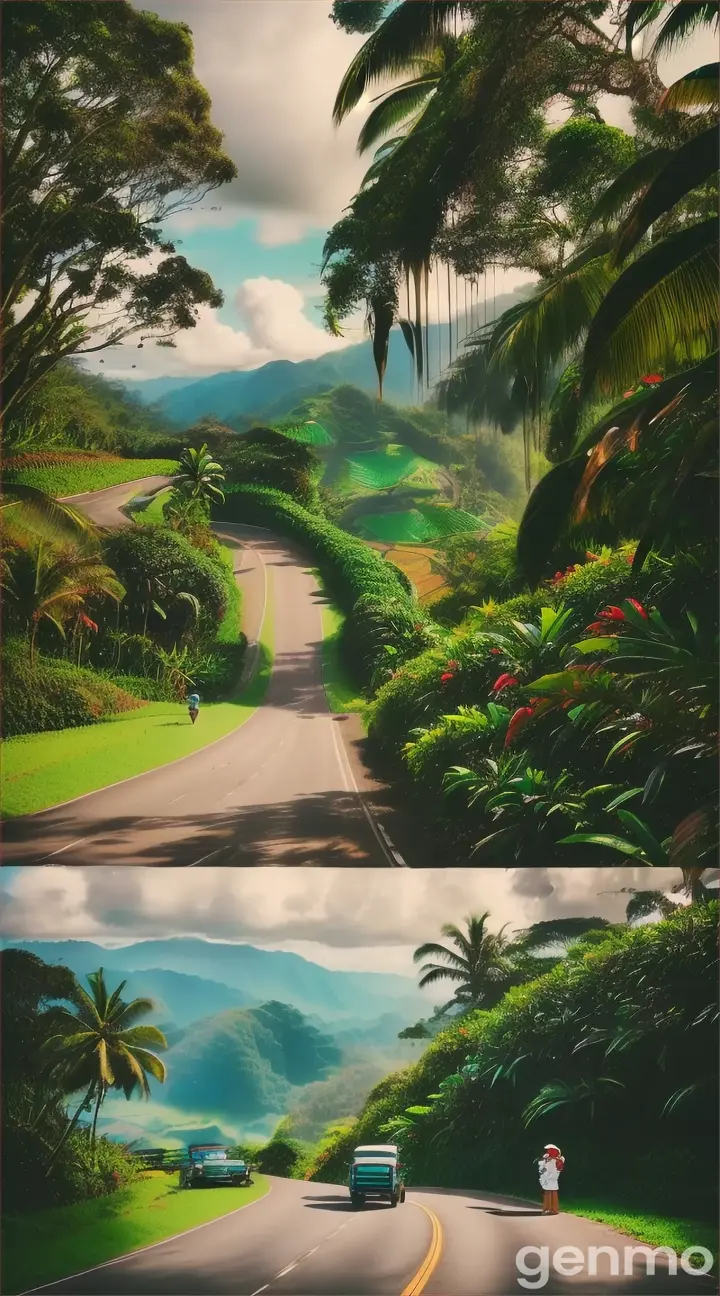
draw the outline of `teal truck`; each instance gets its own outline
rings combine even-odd
[[[250,1175],[250,1168],[244,1160],[231,1156],[229,1150],[219,1145],[192,1145],[188,1148],[189,1164],[181,1171],[181,1186],[190,1188],[220,1186],[249,1186],[253,1182]]]
[[[397,1145],[364,1145],[355,1149],[349,1173],[349,1188],[351,1204],[356,1209],[362,1208],[368,1200],[387,1201],[393,1207],[405,1201],[405,1186],[403,1180]]]

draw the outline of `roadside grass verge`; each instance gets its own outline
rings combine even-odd
[[[11,472],[7,481],[7,491],[11,493],[13,481],[38,488],[58,498],[102,489],[154,475],[172,475],[178,466],[176,461],[167,459],[155,459],[113,460],[99,459],[95,461],[71,462],[44,467],[34,467]]]
[[[122,713],[95,725],[20,736],[2,744],[2,773],[0,777],[0,802],[4,819],[40,811],[143,773],[193,753],[242,726],[263,701],[272,672],[274,637],[272,607],[269,599],[258,647],[258,660],[252,677],[233,699],[203,705],[197,724],[192,726],[184,703],[152,702],[138,710]]]
[[[128,502],[127,508],[129,512],[138,514],[137,520],[142,524],[155,524],[160,525],[164,524],[163,509],[170,487],[159,490],[150,500],[146,507],[138,507],[135,502],[145,499],[144,495],[136,496]]]
[[[364,713],[367,704],[351,681],[344,665],[340,646],[342,629],[345,619],[342,613],[330,604],[324,602],[321,606],[322,630],[323,634],[322,663],[323,683],[328,704],[332,712],[339,714],[353,712]]]
[[[176,1174],[171,1177],[161,1171],[151,1173],[141,1181],[107,1196],[65,1206],[3,1219],[3,1272],[2,1291],[9,1296],[76,1274],[223,1216],[264,1196],[271,1186],[264,1176],[256,1175],[250,1188],[219,1188],[203,1191],[182,1190],[178,1187]]]
[[[629,1207],[612,1205],[587,1199],[575,1200],[561,1200],[561,1211],[602,1223],[654,1248],[669,1247],[680,1255],[689,1247],[702,1246],[711,1252],[714,1258],[713,1272],[717,1272],[718,1256],[718,1227],[713,1223],[668,1217],[651,1212],[638,1212]],[[700,1264],[700,1256],[695,1261]]]

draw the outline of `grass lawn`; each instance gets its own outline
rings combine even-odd
[[[140,709],[114,716],[98,724],[11,738],[4,742],[0,794],[3,817],[7,819],[44,809],[158,767],[198,750],[244,724],[261,703],[271,678],[273,655],[273,631],[272,608],[268,602],[260,639],[258,667],[253,677],[235,699],[203,705],[197,725],[191,725],[184,703],[150,703]]]
[[[636,1212],[629,1208],[615,1206],[591,1200],[561,1200],[561,1209],[565,1212],[600,1222],[652,1247],[668,1247],[680,1254],[690,1246],[703,1246],[715,1256],[715,1272],[717,1268],[718,1248],[718,1226],[711,1223],[665,1217],[651,1212],[645,1213]]]
[[[62,497],[102,489],[154,475],[170,475],[177,469],[177,461],[165,459],[100,460],[87,462],[60,464],[50,467],[36,467],[19,471],[14,475],[17,481],[43,490],[57,497]],[[11,490],[10,482],[7,490]]]
[[[137,521],[141,524],[151,523],[160,525],[164,524],[163,508],[170,488],[165,488],[156,493],[145,508],[134,510],[134,500],[146,498],[142,496],[137,496],[130,500],[127,507],[131,511],[137,512]]]
[[[203,1191],[182,1190],[177,1187],[177,1174],[170,1176],[160,1171],[151,1173],[139,1182],[105,1197],[3,1220],[3,1293],[10,1296],[82,1271],[163,1240],[234,1211],[265,1195],[271,1186],[263,1176],[257,1174],[250,1188],[219,1188]]]
[[[364,710],[366,703],[348,678],[339,649],[340,634],[344,618],[342,614],[330,604],[323,604],[321,608],[323,639],[322,667],[323,671],[323,683],[328,704],[333,713],[360,712]]]

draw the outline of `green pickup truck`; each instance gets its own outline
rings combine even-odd
[[[392,1208],[405,1201],[405,1190],[397,1145],[364,1145],[355,1149],[349,1173],[349,1186],[351,1205],[356,1209],[363,1207],[368,1200],[388,1201]]]
[[[253,1182],[250,1176],[250,1168],[244,1160],[229,1156],[229,1150],[219,1145],[193,1145],[188,1148],[189,1163],[181,1173],[181,1183],[182,1187],[249,1186]]]

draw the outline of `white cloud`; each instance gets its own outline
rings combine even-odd
[[[412,972],[412,950],[421,942],[438,937],[442,922],[460,923],[468,913],[489,911],[494,930],[507,923],[511,931],[550,917],[580,915],[622,920],[627,899],[622,888],[670,889],[678,880],[678,870],[635,868],[476,870],[242,869],[168,870],[58,867],[51,869],[20,869],[5,881],[0,932],[8,939],[84,939],[112,941],[187,935],[223,941],[244,941],[275,948],[291,949],[330,967]]]
[[[326,332],[319,321],[316,325],[304,315],[305,297],[299,289],[279,279],[260,277],[246,280],[237,290],[234,300],[245,327],[239,330],[223,320],[217,311],[202,306],[195,328],[177,334],[174,349],[158,348],[150,341],[144,343],[141,359],[132,338],[123,346],[104,353],[103,368],[99,367],[99,357],[86,357],[86,368],[110,378],[145,378],[159,375],[202,375],[226,371],[253,369],[277,359],[296,361],[314,358],[350,345],[362,336],[359,330],[351,330],[345,338],[335,339]]]
[[[283,0],[218,3],[214,0],[159,0],[152,8],[164,19],[185,22],[193,32],[196,74],[211,96],[213,121],[225,132],[225,148],[238,166],[238,179],[204,201],[205,211],[194,210],[183,215],[169,228],[187,230],[228,223],[250,213],[259,216],[259,240],[269,245],[297,241],[311,230],[325,229],[335,221],[355,193],[368,161],[357,157],[355,147],[359,125],[357,116],[336,130],[332,122],[332,105],[343,74],[364,37],[345,34],[330,21],[330,0]],[[212,212],[210,208],[221,204],[223,212]]]

